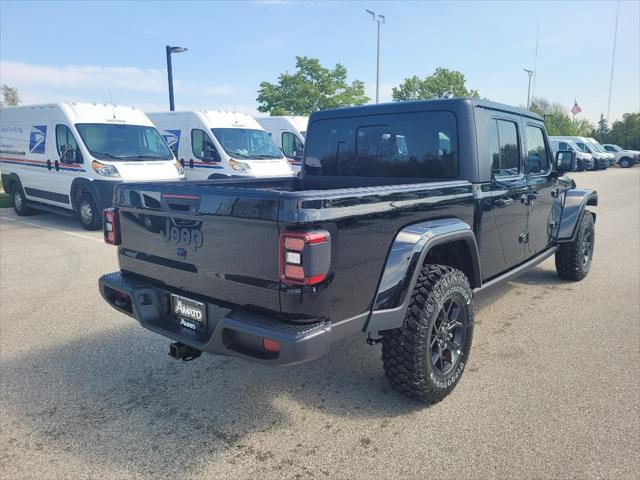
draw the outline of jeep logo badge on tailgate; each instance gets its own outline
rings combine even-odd
[[[183,245],[185,249],[177,248],[176,253],[181,256],[186,256],[186,247],[195,252],[203,246],[203,236],[200,228],[201,224],[199,221],[197,226],[180,226],[172,225],[171,219],[167,219],[164,230],[162,234],[162,239],[166,242],[170,242],[179,245]],[[180,253],[184,253],[184,255],[180,255]]]

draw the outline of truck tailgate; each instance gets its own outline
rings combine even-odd
[[[278,227],[277,223],[279,192],[267,190],[210,185],[206,189],[200,184],[191,191],[188,183],[171,184],[124,184],[116,188],[114,203],[119,211],[121,243],[119,249],[119,259],[121,270],[139,275],[173,289],[207,297],[221,302],[244,306],[255,306],[279,312],[278,241]]]

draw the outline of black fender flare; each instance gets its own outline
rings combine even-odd
[[[389,251],[377,290],[369,318],[364,330],[366,332],[373,332],[401,327],[404,321],[405,313],[411,298],[411,294],[422,266],[429,251],[437,246],[462,240],[466,243],[472,263],[473,278],[469,278],[472,288],[480,287],[482,280],[479,254],[475,235],[471,226],[456,217],[422,222],[405,227],[397,233]]]
[[[97,203],[98,209],[102,203],[102,199],[93,182],[85,178],[77,178],[73,180],[70,191],[70,198],[73,211],[77,211],[77,202],[80,196],[79,192],[85,191],[89,192]]]
[[[22,188],[22,185],[19,176],[14,172],[7,174],[2,174],[2,183],[6,192],[12,195],[13,191],[13,187],[15,183]],[[24,188],[23,191],[24,193]]]
[[[209,180],[228,179],[233,177],[225,174],[217,173],[215,173],[208,176],[207,179]]]
[[[598,195],[595,190],[574,188],[567,190],[564,194],[564,198],[560,222],[558,230],[557,241],[560,243],[573,241],[577,232],[577,228],[581,221],[587,206],[598,206]],[[594,222],[596,216],[594,212],[590,212],[594,215]]]

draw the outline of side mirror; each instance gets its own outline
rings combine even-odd
[[[203,160],[207,162],[220,162],[220,156],[216,149],[211,147],[205,147],[203,151]]]
[[[74,147],[67,146],[63,152],[61,156],[61,162],[64,164],[71,164],[76,163],[77,151]]]
[[[555,171],[561,174],[571,171],[576,161],[576,152],[568,150],[557,151],[555,158]]]
[[[302,160],[303,154],[303,150],[301,149],[294,151],[294,159],[298,161],[301,160]]]

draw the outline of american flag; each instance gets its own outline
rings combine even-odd
[[[574,115],[575,115],[581,112],[582,110],[577,103],[577,102],[574,98],[574,105],[570,112]]]

